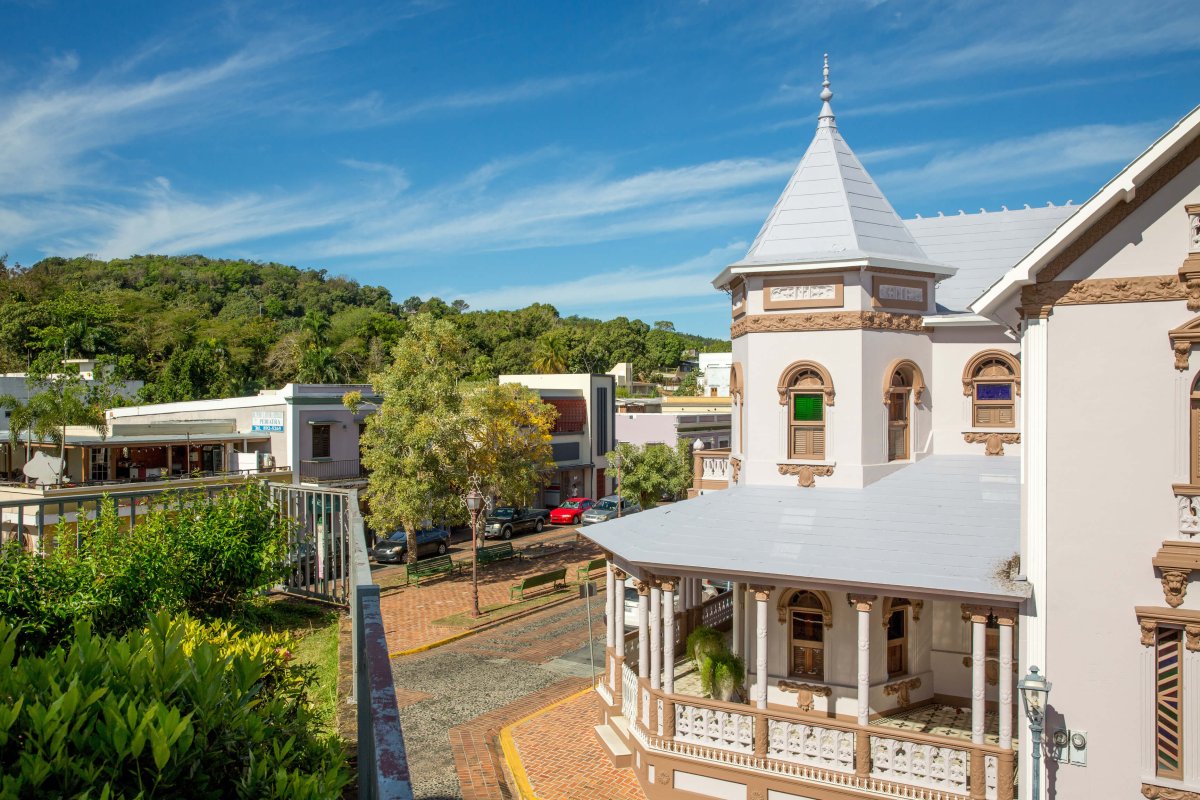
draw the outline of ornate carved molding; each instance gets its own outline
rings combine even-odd
[[[813,684],[801,683],[785,680],[779,680],[777,686],[781,691],[797,693],[797,709],[803,712],[809,712],[813,710],[813,700],[817,697],[829,697],[832,693],[831,687]]]
[[[1149,276],[1040,283],[1023,287],[1021,297],[1023,311],[1028,315],[1039,314],[1044,309],[1060,306],[1183,300],[1188,299],[1188,287],[1175,275]]]
[[[816,599],[821,608],[823,625],[828,629],[832,628],[833,623],[832,604],[828,593],[820,590],[786,590],[780,597],[777,605],[778,619],[781,624],[787,623],[789,610],[793,607],[791,601],[798,591],[810,594]]]
[[[623,581],[628,577],[627,573],[620,569],[616,567],[612,567],[613,574],[615,580],[619,581]]]
[[[739,480],[741,465],[741,460],[735,457],[729,457],[729,463],[731,470],[730,480],[730,485],[736,485]]]
[[[834,385],[830,374],[824,366],[813,361],[801,360],[792,363],[782,372],[777,387],[780,405],[786,405],[789,392],[794,388],[810,389],[812,393],[821,392],[824,396],[824,405],[829,406],[834,406],[835,392]],[[816,373],[821,377],[821,386],[801,387],[793,386],[798,377],[805,371],[811,371]]]
[[[882,690],[885,696],[897,696],[899,707],[906,707],[910,705],[910,692],[921,687],[921,681],[920,677],[913,677],[908,679],[885,685]]]
[[[661,576],[656,578],[656,582],[661,591],[666,592],[673,592],[678,584],[679,582],[679,578],[675,576]]]
[[[735,361],[731,364],[730,379],[730,394],[731,402],[742,402],[744,397],[744,389],[745,383],[743,366],[741,362]]]
[[[1105,214],[1041,270],[1037,277],[1038,284],[1052,282],[1073,263],[1190,164],[1200,156],[1200,139],[1195,139],[1137,188],[1134,196],[1124,203],[1120,203]]]
[[[992,456],[1004,456],[1003,444],[1015,444],[1021,442],[1021,434],[1016,432],[1003,433],[991,432],[975,432],[969,431],[963,433],[964,441],[969,444],[976,444],[983,443],[985,447],[985,455]]]
[[[1175,357],[1175,369],[1186,372],[1189,366],[1189,360],[1191,349],[1200,339],[1200,317],[1196,317],[1184,325],[1170,331],[1168,335]]]
[[[778,332],[798,332],[840,330],[877,330],[913,333],[930,333],[932,329],[922,324],[922,315],[871,311],[832,311],[790,314],[770,314],[748,315],[731,325],[731,339],[751,333]]]
[[[968,604],[963,604],[962,607],[963,618],[969,620],[973,623],[980,623],[985,624],[992,612],[992,608],[987,606]]]
[[[1012,626],[1016,624],[1016,619],[1018,612],[1017,608],[995,607],[992,610],[993,615],[996,619],[997,623],[1002,626]]]
[[[1187,306],[1190,311],[1200,311],[1200,252],[1193,250],[1185,260],[1178,273],[1179,279],[1183,284],[1186,290]],[[1200,214],[1190,216],[1190,221],[1194,226],[1200,219]]]
[[[849,604],[857,611],[863,612],[864,611],[869,612],[872,608],[874,603],[878,598],[874,595],[854,594],[848,594],[847,599]]]
[[[748,588],[754,595],[756,601],[764,602],[769,600],[774,587],[766,585],[750,585]]]
[[[890,394],[893,388],[892,377],[898,370],[907,370],[914,405],[919,405],[926,386],[922,371],[917,363],[908,358],[899,358],[890,363],[884,373],[882,396],[882,400],[885,405],[889,402]]]
[[[646,581],[638,580],[635,583],[635,588],[639,596],[648,596],[650,591],[650,583]]]
[[[798,485],[805,488],[812,488],[815,484],[815,477],[827,477],[832,475],[835,468],[831,465],[787,464],[778,464],[778,474],[796,476]]]
[[[1172,608],[1177,608],[1183,604],[1186,594],[1188,581],[1193,570],[1200,570],[1200,544],[1187,541],[1164,541],[1162,546],[1155,555],[1152,561],[1153,566],[1160,570],[1165,603]]]
[[[919,622],[921,613],[924,605],[924,601],[919,599],[910,601],[910,605],[912,609],[913,621],[915,622]]]
[[[1197,792],[1188,790],[1143,783],[1140,788],[1143,796],[1149,800],[1200,800],[1200,792]]]
[[[1155,644],[1157,628],[1165,626],[1184,629],[1185,636],[1185,648],[1190,651],[1200,651],[1200,612],[1176,608],[1140,607],[1135,608],[1140,630],[1140,641],[1143,646],[1151,647]]]
[[[1186,596],[1187,586],[1190,575],[1190,570],[1170,569],[1163,569],[1161,579],[1165,602],[1172,608],[1177,608],[1182,605]]]

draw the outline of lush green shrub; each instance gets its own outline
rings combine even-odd
[[[702,689],[712,697],[727,701],[745,680],[745,668],[743,660],[738,656],[723,650],[705,656],[700,668]]]
[[[156,506],[139,509],[137,524],[132,528],[106,503],[97,519],[81,521],[78,530],[58,530],[55,547],[43,556],[24,551],[15,542],[0,549],[0,617],[21,627],[21,649],[39,651],[68,637],[76,621],[86,618],[98,634],[118,633],[143,624],[149,613],[186,611],[205,618],[230,612],[279,577],[284,558],[285,535],[260,487],[251,485],[225,490],[210,499],[199,493],[166,496]]]
[[[341,746],[336,738],[319,734],[306,696],[307,674],[293,665],[282,635],[244,635],[225,623],[210,625],[162,614],[152,617],[147,629],[109,637],[96,636],[86,620],[76,624],[67,642],[42,655],[17,656],[17,630],[0,619],[0,796],[27,798],[337,798],[350,779]]]
[[[705,626],[699,626],[692,631],[687,638],[686,645],[687,653],[698,669],[707,655],[727,650],[723,634],[711,627]]]

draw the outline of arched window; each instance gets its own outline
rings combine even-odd
[[[788,459],[824,459],[826,434],[825,419],[825,407],[833,405],[834,391],[829,373],[820,365],[813,362],[802,361],[791,364],[784,372],[777,387],[781,404],[785,404],[787,412]]]
[[[891,363],[885,373],[883,400],[887,408],[888,418],[888,461],[911,459],[911,421],[912,407],[920,402],[925,388],[923,376],[918,365],[909,359],[897,359]]]
[[[812,591],[801,590],[791,593],[787,600],[786,612],[790,629],[790,675],[824,681],[824,632],[826,625],[828,601]]]
[[[1014,355],[1000,350],[990,350],[979,353],[968,362],[963,377],[964,394],[970,396],[972,401],[972,427],[1015,427],[1015,397],[1020,394],[1020,378],[1019,363]]]

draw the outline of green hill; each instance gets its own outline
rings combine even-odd
[[[412,297],[397,304],[387,289],[280,264],[186,256],[147,255],[117,260],[47,258],[27,268],[0,263],[0,372],[24,370],[42,352],[101,357],[118,365],[124,377],[146,381],[145,401],[164,402],[238,395],[290,382],[360,382],[386,362],[391,345],[404,333],[407,316],[423,311],[454,320],[473,347],[473,378],[482,379],[505,373],[568,371],[608,371],[616,362],[629,361],[640,375],[675,368],[686,350],[729,350],[728,341],[675,332],[670,322],[646,323],[621,317],[606,322],[574,316],[562,318],[553,306],[537,304],[515,311],[470,311],[462,303]]]

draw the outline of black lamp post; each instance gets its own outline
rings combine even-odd
[[[479,599],[477,577],[477,563],[479,534],[478,527],[480,515],[486,504],[486,499],[479,489],[479,480],[473,478],[471,482],[471,488],[463,500],[471,516],[472,546],[472,617],[480,617]]]
[[[1052,684],[1040,674],[1038,666],[1031,666],[1029,674],[1020,681],[1018,685],[1025,713],[1029,721],[1032,736],[1031,745],[1032,755],[1031,800],[1040,800],[1040,764],[1046,705],[1048,695]]]

